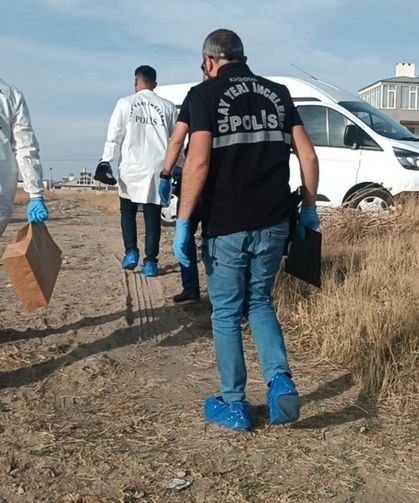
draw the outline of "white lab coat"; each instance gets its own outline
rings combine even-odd
[[[28,109],[23,95],[19,90],[0,79],[0,236],[4,230],[10,218],[14,202],[19,170],[23,179],[25,191],[29,193],[30,198],[42,196],[44,189],[42,181],[42,168],[39,157],[39,146],[32,128]]]
[[[159,175],[162,170],[168,142],[174,130],[177,117],[176,106],[171,102],[158,96],[153,90],[142,90],[133,95],[122,98],[118,101],[110,120],[102,161],[118,163],[117,174],[120,196],[138,203],[148,203],[161,204],[158,193],[159,181]]]

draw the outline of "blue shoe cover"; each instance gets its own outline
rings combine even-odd
[[[267,402],[270,413],[270,422],[273,424],[279,424],[291,422],[297,420],[300,414],[300,405],[298,392],[291,378],[285,373],[277,373],[271,381],[267,393]]]
[[[205,401],[204,410],[204,416],[207,421],[238,431],[247,431],[251,429],[250,412],[250,405],[247,401],[224,402],[221,396],[211,396]]]
[[[131,250],[126,253],[122,260],[122,268],[125,269],[132,270],[136,268],[138,264],[139,258],[139,253],[135,250]]]
[[[158,275],[157,263],[153,262],[145,262],[143,266],[143,270],[142,271],[144,276],[147,277],[153,277]]]

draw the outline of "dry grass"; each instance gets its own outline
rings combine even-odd
[[[118,191],[114,190],[106,191],[80,190],[81,191],[72,190],[74,191],[59,189],[61,190],[45,191],[45,197],[46,201],[82,201],[97,207],[113,212],[119,211],[119,202]],[[26,193],[21,189],[16,192],[15,204],[26,204],[28,197]]]
[[[348,368],[365,392],[383,401],[393,399],[406,410],[417,405],[419,374],[419,340],[418,336],[419,318],[419,203],[413,199],[398,204],[389,214],[360,214],[352,210],[336,210],[325,215],[321,224],[324,238],[323,267],[323,285],[320,291],[302,284],[293,278],[281,274],[276,294],[278,311],[290,333],[294,344],[312,351],[318,358],[328,360]]]
[[[387,374],[379,375],[378,390],[382,398],[402,397],[405,404],[414,393],[414,339],[406,322],[413,313],[415,295],[402,283],[406,276],[414,288],[413,257],[406,261],[407,245],[400,248],[396,238],[416,246],[418,236],[405,228],[416,229],[418,207],[380,217],[333,211],[324,218],[325,252],[324,288],[319,292],[283,274],[279,306],[295,346],[308,351],[293,365],[303,400],[303,420],[290,427],[271,427],[266,423],[265,387],[259,372],[256,352],[250,338],[245,338],[249,375],[249,390],[256,418],[256,429],[248,434],[236,433],[205,424],[202,418],[202,398],[217,387],[212,339],[206,336],[208,311],[205,306],[181,309],[159,304],[161,292],[153,282],[122,281],[114,256],[115,242],[120,239],[114,215],[104,215],[101,227],[94,232],[97,214],[80,202],[51,203],[51,231],[68,250],[69,262],[62,270],[54,303],[44,312],[25,315],[14,305],[11,289],[5,290],[1,305],[4,338],[0,359],[2,383],[15,384],[1,390],[0,500],[74,503],[189,502],[315,503],[364,501],[370,503],[412,502],[417,500],[417,418],[395,418],[393,414],[376,415],[358,397],[359,386],[353,386],[346,372],[328,365],[310,366],[314,358],[331,360],[350,367],[360,382],[371,361],[376,369],[388,369]],[[56,195],[107,206],[117,194],[62,193]],[[178,272],[162,276],[165,300],[178,292]],[[167,482],[176,476],[194,482],[188,490],[177,492],[166,488]],[[170,246],[172,232],[163,232],[162,263],[173,264]],[[367,327],[359,348],[361,323]],[[397,309],[401,302],[407,309],[400,314]],[[396,330],[394,339],[388,337],[389,329]],[[384,267],[373,263],[379,257]],[[403,350],[408,343],[413,349]]]
[[[383,401],[391,399],[395,400],[405,409],[417,405],[419,368],[419,199],[412,198],[401,201],[388,213],[360,213],[354,210],[344,208],[325,212],[322,218],[323,246],[323,287],[318,290],[282,273],[279,277],[276,299],[278,312],[291,338],[291,343],[302,349],[312,351],[314,357],[347,367],[366,392]],[[46,200],[83,201],[111,212],[118,211],[119,206],[117,191],[101,192],[85,191],[75,192],[50,191],[46,193]],[[26,202],[28,196],[22,191],[18,191],[16,199],[17,204]]]

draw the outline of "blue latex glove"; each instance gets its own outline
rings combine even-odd
[[[38,198],[34,198],[30,199],[27,208],[27,218],[29,223],[39,223],[43,222],[47,220],[49,215],[48,209],[42,197]]]
[[[305,228],[312,230],[317,230],[320,225],[320,220],[315,206],[310,207],[306,207],[302,206],[300,213],[300,217],[298,227],[298,232],[301,239],[305,239]]]
[[[162,179],[160,179],[159,190],[159,196],[161,200],[161,203],[163,207],[168,207],[170,202],[170,198],[171,182],[170,180]]]
[[[176,228],[173,246],[173,250],[176,258],[184,267],[190,267],[191,263],[187,253],[187,250],[190,233],[189,226],[190,228],[190,224],[188,220],[184,220],[178,219],[176,222]]]

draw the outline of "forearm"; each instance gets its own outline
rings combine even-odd
[[[16,159],[23,182],[25,190],[29,195],[31,197],[38,197],[43,195],[44,191],[42,167],[37,146],[36,140],[33,136],[34,143],[31,142],[24,145],[19,141],[16,145]],[[25,138],[29,140],[33,133],[31,135],[28,131]]]
[[[170,141],[167,149],[166,156],[164,162],[163,169],[163,173],[170,176],[178,160],[180,154],[183,147],[183,141]]]
[[[120,154],[120,145],[115,142],[112,142],[106,141],[101,159],[101,161],[111,163],[115,160],[119,158]]]
[[[188,124],[178,120],[171,136],[167,150],[163,168],[164,175],[171,175],[172,172],[178,161],[180,155],[182,151],[185,139],[189,129]]]
[[[192,134],[190,139],[189,150],[183,170],[182,179],[181,200],[178,218],[182,220],[189,219],[198,203],[207,178],[209,169],[210,153],[212,142],[212,134],[207,131],[199,131]]]
[[[316,155],[314,157],[306,159],[300,159],[300,165],[302,182],[305,189],[305,193],[303,201],[303,206],[315,206],[316,204],[318,183],[319,181],[319,172],[318,159]]]
[[[292,128],[292,144],[293,150],[299,160],[302,183],[305,189],[305,195],[303,201],[303,206],[315,206],[316,202],[317,190],[319,178],[319,168],[317,155],[303,126],[299,125]]]
[[[182,220],[188,220],[196,207],[200,198],[208,175],[208,163],[204,161],[194,163],[193,159],[187,157],[183,171],[182,178],[182,183],[180,203],[178,218]]]

